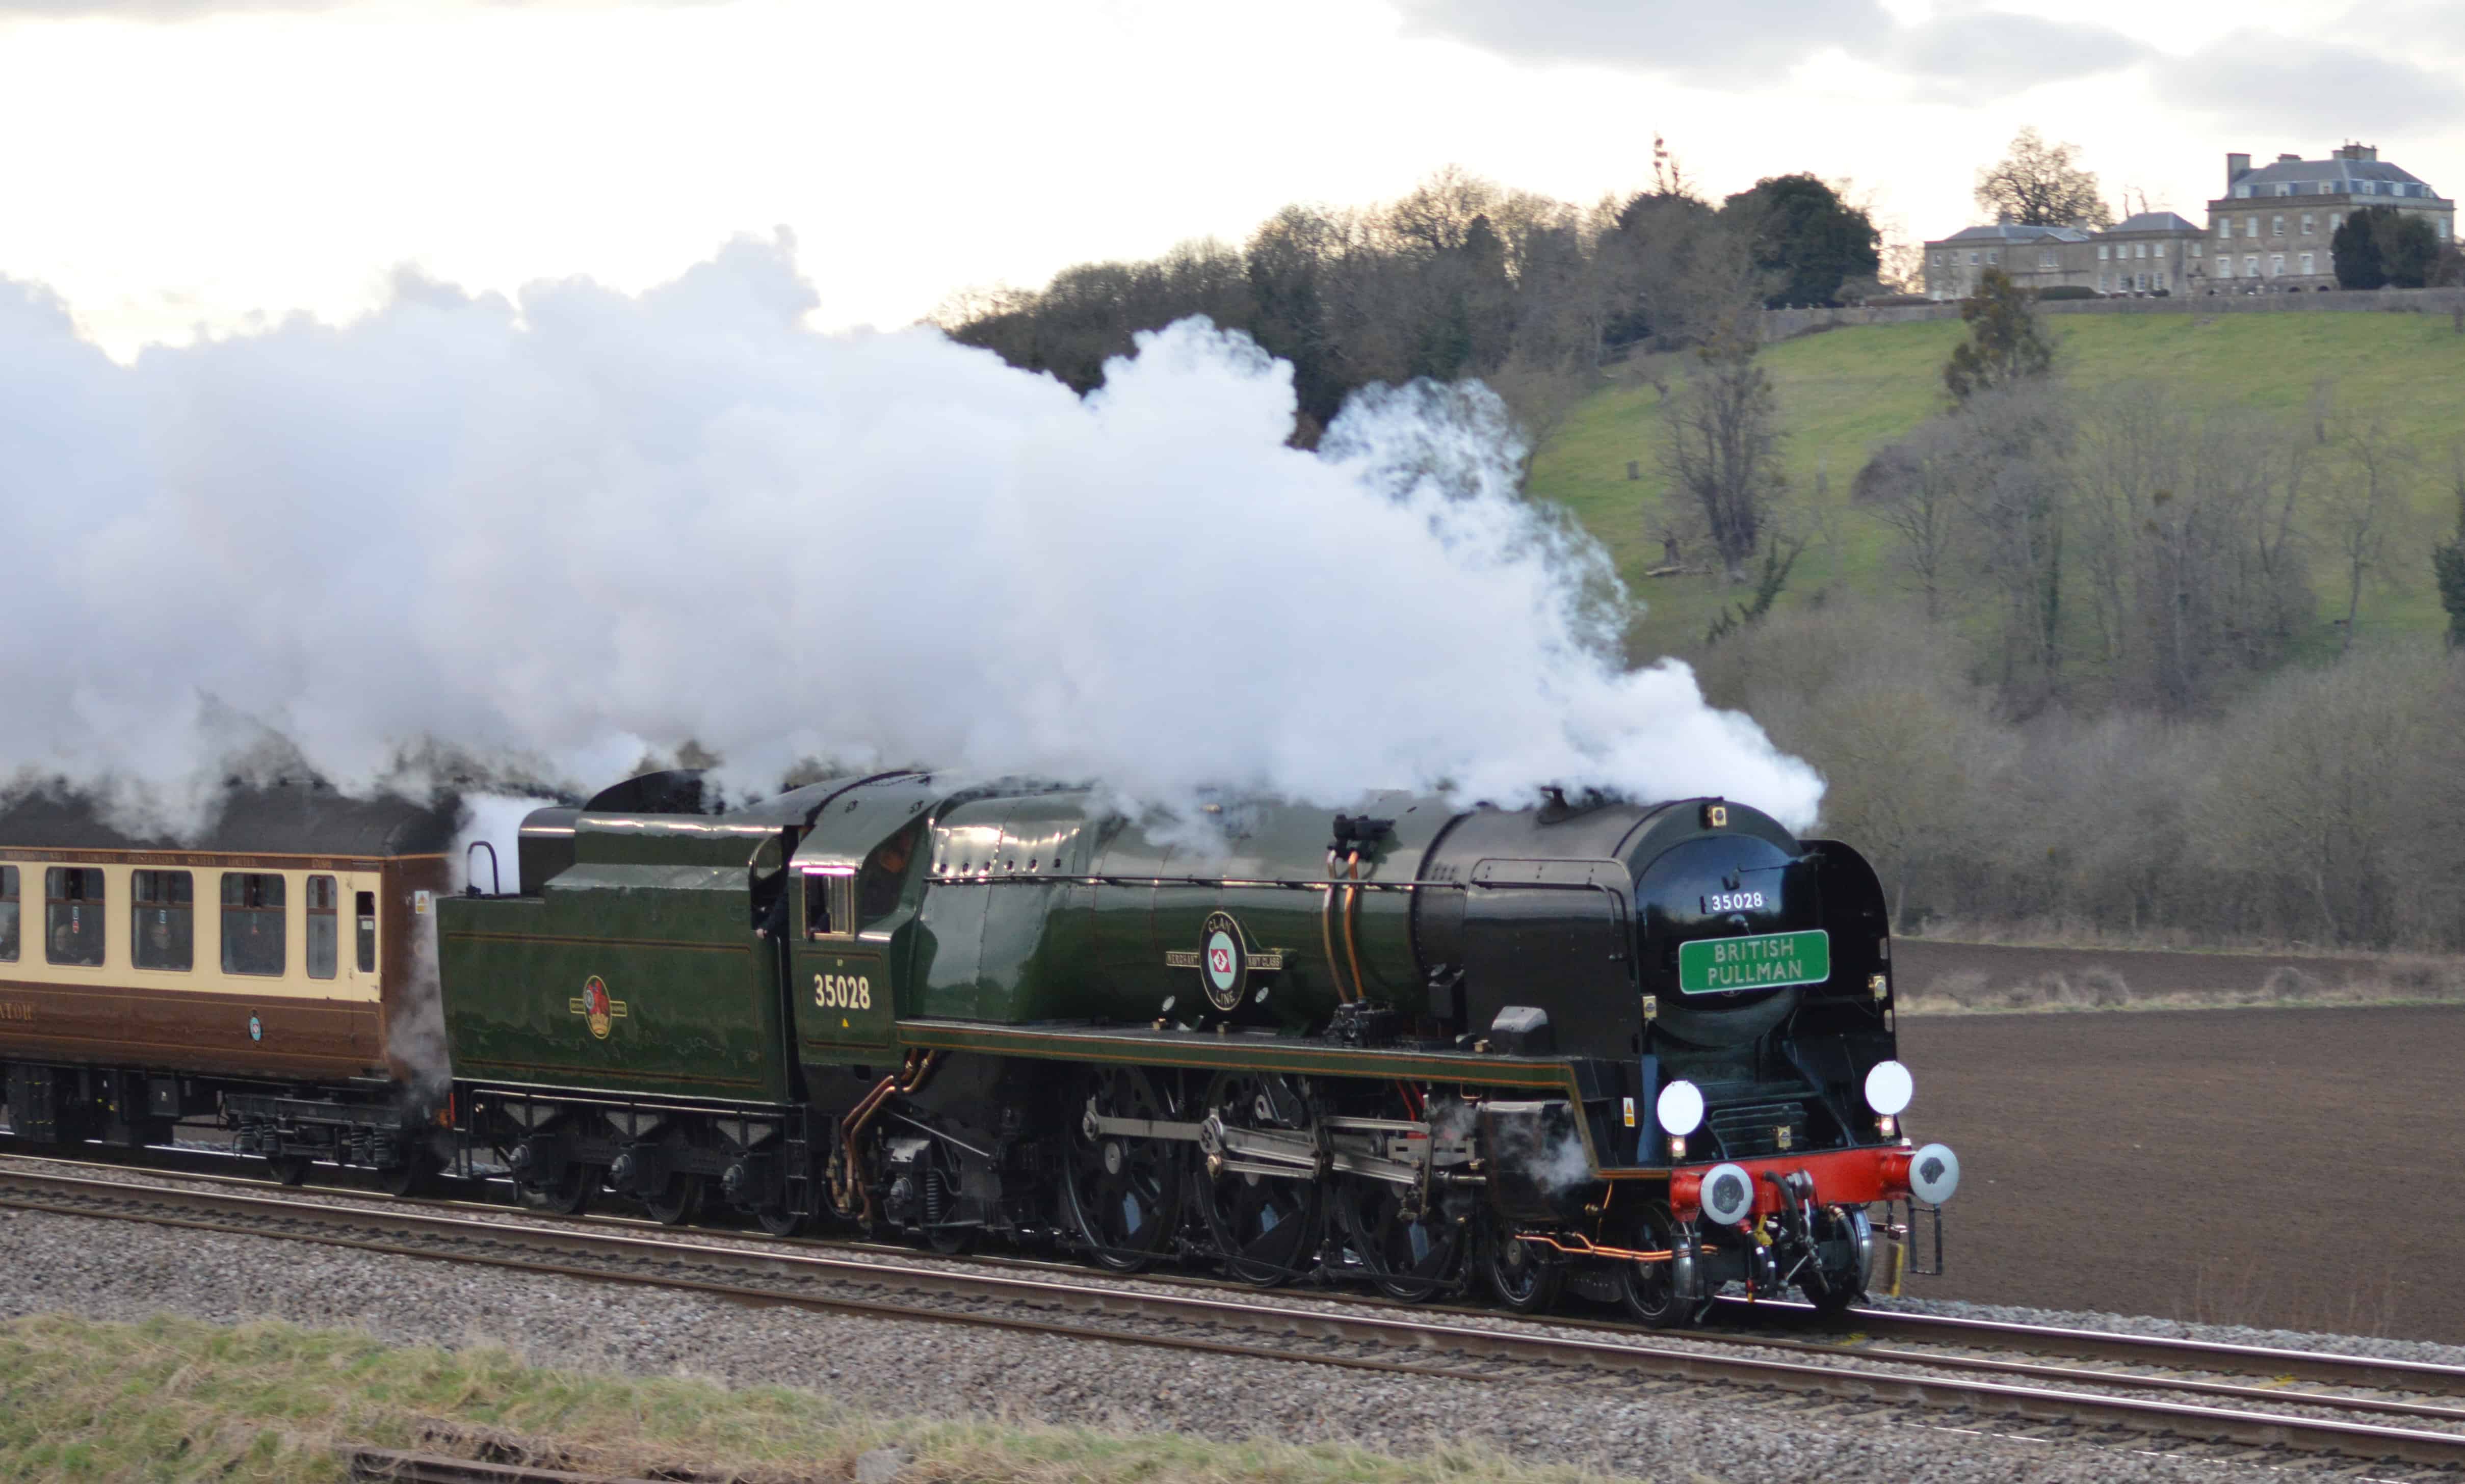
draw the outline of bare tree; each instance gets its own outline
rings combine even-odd
[[[1776,395],[1769,376],[1758,361],[1753,299],[1734,305],[1696,352],[1691,374],[1663,399],[1661,462],[1673,485],[1699,513],[1730,582],[1747,581],[1747,565],[1758,549],[1773,503],[1784,487]]]
[[[1925,618],[1931,621],[1942,617],[1946,588],[1954,575],[1965,481],[1969,471],[1966,428],[1950,419],[1938,418],[1924,425],[1905,440],[1877,450],[1852,483],[1852,503],[1883,525],[1896,540],[1899,558],[1921,595]]]
[[[2360,604],[2366,581],[2380,572],[2395,528],[2405,523],[2408,496],[2416,469],[2412,450],[2389,436],[2376,420],[2338,430],[2334,442],[2338,467],[2326,489],[2324,516],[2329,541],[2339,559],[2347,597],[2340,653],[2351,652]]]
[[[2078,146],[2071,144],[2049,144],[2032,125],[2016,134],[2004,160],[1978,171],[1973,199],[1981,210],[2024,225],[2110,227],[2114,217],[2102,199],[2097,176],[2077,166]]]
[[[2356,655],[2325,671],[2289,671],[2228,720],[2217,735],[2195,822],[2203,852],[2220,875],[2244,875],[2283,895],[2289,928],[2307,919],[2316,941],[2332,944],[2383,944],[2394,923],[2396,842],[2408,836],[2413,802],[2399,785],[2425,749],[2439,745],[2429,727],[2440,687],[2420,659],[2408,655]]]

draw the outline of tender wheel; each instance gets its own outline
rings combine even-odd
[[[521,1203],[532,1208],[561,1215],[576,1215],[587,1209],[597,1185],[596,1172],[589,1166],[568,1163],[555,1181],[544,1184],[518,1183],[517,1191]]]
[[[788,1209],[783,1207],[757,1208],[755,1215],[757,1223],[763,1231],[773,1237],[786,1238],[798,1235],[806,1229],[809,1219],[807,1213]]]
[[[1133,1068],[1088,1072],[1077,1082],[1065,1115],[1070,1125],[1064,1137],[1062,1207],[1064,1219],[1088,1246],[1097,1264],[1121,1273],[1141,1270],[1168,1249],[1180,1225],[1183,1192],[1180,1150],[1170,1141],[1089,1132],[1086,1116],[1175,1121],[1179,1115],[1167,1093],[1144,1073]]]
[[[1216,1162],[1203,1160],[1191,1170],[1190,1183],[1210,1237],[1231,1276],[1257,1287],[1277,1287],[1315,1264],[1324,1227],[1322,1185],[1314,1176],[1281,1177],[1212,1168]],[[1250,1074],[1221,1074],[1211,1080],[1201,1113],[1218,1117],[1227,1128],[1281,1127],[1259,1112],[1267,1091],[1265,1079]]]
[[[657,1192],[641,1195],[640,1200],[648,1214],[660,1225],[680,1226],[691,1224],[699,1216],[704,1197],[704,1181],[698,1175],[675,1174],[668,1177]]]
[[[1676,1261],[1637,1262],[1620,1263],[1620,1292],[1627,1311],[1643,1324],[1664,1328],[1691,1327],[1710,1311],[1710,1299],[1701,1296],[1680,1296],[1680,1267]],[[1677,1229],[1667,1207],[1656,1203],[1647,1207],[1634,1241],[1644,1250],[1670,1251]]]
[[[1849,1210],[1842,1219],[1835,1219],[1827,1211],[1819,1214],[1815,1229],[1821,1260],[1811,1265],[1802,1290],[1820,1316],[1836,1320],[1866,1300],[1873,1251],[1872,1225],[1863,1210]]]
[[[1465,1225],[1452,1218],[1433,1196],[1432,1207],[1408,1215],[1408,1207],[1418,1193],[1409,1186],[1360,1176],[1336,1175],[1333,1198],[1336,1214],[1355,1254],[1380,1293],[1403,1301],[1417,1302],[1435,1296],[1455,1282],[1465,1244]],[[1398,1097],[1383,1116],[1404,1118],[1416,1117]]]
[[[1495,1222],[1484,1242],[1483,1270],[1489,1286],[1501,1305],[1521,1315],[1543,1312],[1554,1306],[1564,1283],[1565,1267],[1536,1244],[1522,1241],[1511,1226]]]
[[[286,1186],[299,1186],[306,1183],[313,1162],[305,1155],[279,1155],[269,1158],[269,1173],[276,1182]]]

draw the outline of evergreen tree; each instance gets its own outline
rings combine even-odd
[[[1962,304],[1962,317],[1970,328],[1970,339],[1956,346],[1945,367],[1944,380],[1956,403],[1964,404],[1976,394],[2051,372],[2054,348],[2044,333],[2028,294],[1999,269],[1987,269],[1975,295]]]
[[[1847,203],[1828,185],[1809,173],[1761,179],[1752,189],[1727,196],[1720,214],[1723,222],[1733,222],[1753,247],[1755,266],[1774,279],[1765,305],[1836,303],[1836,291],[1848,278],[1874,279],[1880,270],[1880,235],[1866,212]]]
[[[2460,462],[2458,477],[2458,523],[2455,538],[2432,550],[2432,565],[2440,601],[2449,617],[2447,642],[2452,649],[2465,648],[2465,462]]]

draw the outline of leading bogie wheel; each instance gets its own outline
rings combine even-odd
[[[1681,1294],[1681,1286],[1701,1289],[1699,1277],[1682,1285],[1680,1269],[1677,1261],[1630,1261],[1619,1263],[1621,1297],[1630,1316],[1646,1325],[1661,1328],[1692,1327],[1710,1312],[1711,1300],[1699,1293]],[[1667,1206],[1654,1202],[1645,1208],[1635,1239],[1645,1251],[1673,1251],[1677,1229]]]
[[[1098,1118],[1176,1121],[1180,1112],[1169,1083],[1160,1083],[1139,1069],[1114,1068],[1086,1071],[1076,1082],[1064,1117],[1060,1202],[1064,1220],[1086,1244],[1097,1264],[1118,1272],[1137,1272],[1169,1251],[1180,1226],[1184,1189],[1182,1146],[1172,1141],[1110,1132],[1090,1125]]]
[[[1832,1261],[1810,1263],[1809,1276],[1801,1286],[1810,1303],[1823,1318],[1836,1319],[1866,1300],[1873,1242],[1871,1222],[1863,1210],[1852,1209],[1835,1218],[1829,1210],[1816,1213],[1818,1251],[1829,1249]]]
[[[1554,1306],[1565,1281],[1565,1266],[1544,1244],[1525,1241],[1512,1225],[1494,1222],[1483,1243],[1483,1274],[1494,1296],[1501,1305],[1518,1314],[1542,1314]]]

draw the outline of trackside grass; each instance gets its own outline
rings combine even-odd
[[[1102,1484],[1308,1484],[1499,1480],[1513,1484],[1606,1484],[1609,1476],[1572,1469],[1524,1467],[1485,1450],[1453,1449],[1405,1460],[1344,1447],[1216,1442],[1171,1434],[1117,1434],[1084,1429],[899,1419],[858,1412],[791,1387],[735,1390],[697,1380],[627,1378],[537,1367],[503,1350],[389,1347],[365,1335],[264,1322],[231,1328],[163,1317],[133,1326],[44,1315],[0,1324],[0,1479],[340,1481],[346,1473],[336,1449],[345,1443],[516,1462],[598,1473],[761,1481],[846,1480],[862,1453],[895,1445],[912,1457],[900,1479],[1031,1484],[1088,1479]]]
[[[2427,547],[2452,531],[2456,514],[2448,463],[2452,444],[2465,434],[2465,339],[2443,314],[2354,313],[2048,315],[2062,376],[2083,390],[2158,387],[2190,407],[2241,409],[2303,429],[2318,388],[2340,415],[2369,422],[2420,454],[2411,489],[2414,520],[2387,566],[2386,585],[2365,597],[2364,628],[2405,632],[2434,632],[2445,624],[2431,579]],[[1775,344],[1765,351],[1787,433],[1788,524],[1813,537],[1782,601],[1787,606],[1826,587],[1847,595],[1889,592],[1895,581],[1887,534],[1848,501],[1853,478],[1876,446],[1904,435],[1944,405],[1941,367],[1967,328],[1957,321],[1840,328]],[[1659,524],[1665,481],[1656,468],[1659,396],[1647,380],[1683,377],[1683,357],[1616,370],[1616,383],[1581,403],[1533,461],[1531,494],[1565,505],[1612,551],[1621,573],[1652,609],[1634,633],[1639,656],[1696,643],[1720,607],[1743,595],[1711,577],[1640,578],[1663,554],[1651,533]],[[1627,479],[1628,461],[1639,462],[1640,480]]]

